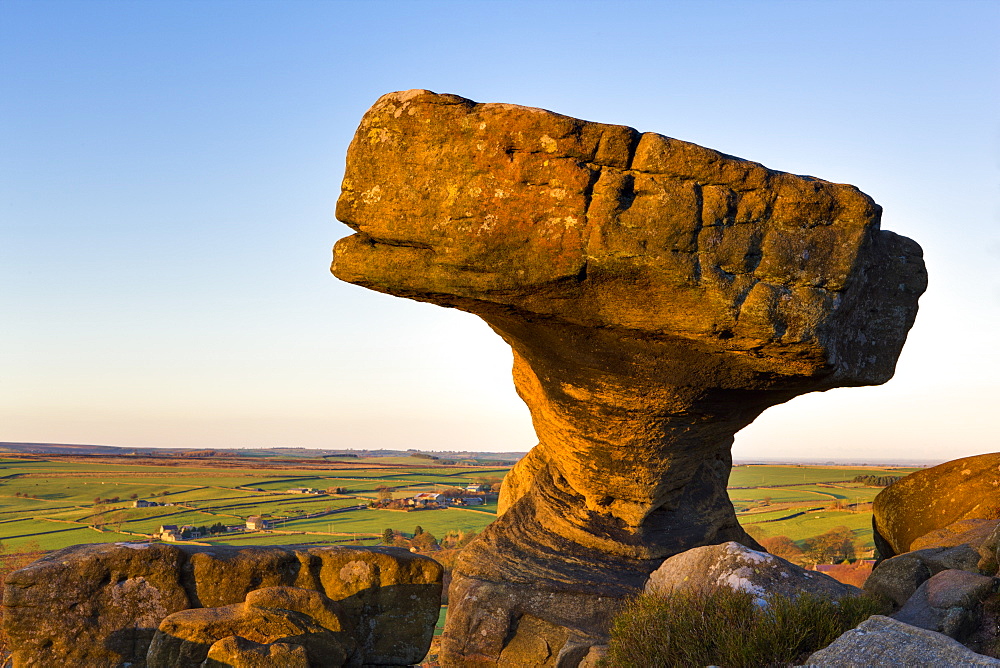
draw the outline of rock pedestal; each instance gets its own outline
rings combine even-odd
[[[514,105],[488,104],[417,90],[383,96],[364,117],[350,148],[337,217],[357,232],[336,244],[333,271],[338,278],[379,291],[468,311],[482,317],[514,350],[514,384],[531,411],[539,443],[504,480],[499,519],[464,551],[454,575],[442,655],[445,665],[515,665],[530,656],[536,665],[573,665],[602,634],[622,598],[639,591],[663,559],[691,548],[730,541],[758,547],[740,528],[726,493],[734,434],[767,408],[805,392],[885,382],[890,377],[926,282],[919,246],[907,239],[879,229],[880,207],[855,187],[789,174],[675,139]]]

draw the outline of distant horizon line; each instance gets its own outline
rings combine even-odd
[[[397,453],[401,455],[411,452],[447,455],[472,454],[519,459],[529,452],[518,450],[510,451],[444,450],[409,448],[405,449],[389,448],[361,448],[286,446],[262,446],[258,447],[238,446],[125,446],[100,444],[6,441],[0,441],[0,456],[5,451],[11,453],[24,452],[8,447],[19,446],[26,449],[34,447],[55,449],[70,448],[139,452],[159,451],[300,451],[334,453]],[[733,458],[733,466],[744,466],[757,464],[770,465],[801,465],[818,466],[925,467],[937,465],[951,460],[904,458],[871,458],[861,461],[849,457],[841,458],[833,457],[817,458],[813,457],[795,458],[767,456]],[[59,454],[58,452],[37,454]]]

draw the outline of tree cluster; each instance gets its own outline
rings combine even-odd
[[[453,530],[448,532],[440,542],[440,546],[444,549],[459,549],[466,546],[470,542],[479,534],[475,531],[455,531]]]
[[[769,553],[801,566],[842,563],[846,561],[853,561],[858,557],[854,538],[854,533],[849,527],[841,525],[819,535],[797,542],[784,535],[765,537],[759,529],[750,533],[761,545]]]
[[[401,532],[388,528],[383,530],[381,542],[385,545],[406,548],[418,552],[430,552],[440,549],[438,540],[430,532],[424,531],[418,524],[412,536],[408,538]]]
[[[855,477],[851,482],[864,484],[868,486],[879,487],[887,487],[889,486],[901,478],[901,476],[887,475],[881,475],[863,474]]]
[[[806,560],[812,564],[834,564],[854,560],[856,556],[853,531],[849,527],[843,526],[837,526],[823,534],[806,539],[803,543],[803,550]]]

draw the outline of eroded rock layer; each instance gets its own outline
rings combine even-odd
[[[500,518],[464,552],[452,585],[443,657],[454,665],[503,665],[513,648],[535,647],[537,665],[566,665],[592,637],[599,636],[622,597],[637,592],[661,561],[690,548],[733,540],[756,547],[739,526],[726,492],[733,435],[767,408],[804,392],[885,382],[891,376],[926,280],[920,249],[913,241],[879,229],[880,207],[855,187],[782,172],[669,137],[507,104],[479,104],[463,98],[417,90],[383,96],[364,117],[350,148],[337,217],[358,232],[338,242],[332,269],[338,278],[379,291],[469,311],[483,318],[513,348],[515,387],[530,409],[540,442],[504,481]]]
[[[429,647],[440,606],[442,568],[436,562],[400,549],[292,546],[270,547],[189,546],[126,543],[76,546],[59,550],[8,576],[5,583],[3,625],[15,667],[86,666],[96,668],[199,668],[204,665],[303,665],[314,666],[408,665],[421,661]],[[270,657],[282,663],[252,663]]]

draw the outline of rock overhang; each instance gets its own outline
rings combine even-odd
[[[364,117],[350,148],[337,217],[358,232],[337,243],[333,271],[338,277],[369,288],[478,313],[510,339],[540,339],[546,327],[558,340],[573,336],[574,327],[636,343],[629,363],[642,364],[647,359],[694,358],[705,386],[802,390],[881,383],[889,378],[926,283],[919,246],[878,227],[882,209],[856,187],[788,174],[690,143],[621,126],[587,122],[543,110],[507,104],[479,104],[463,98],[417,90],[384,95]],[[669,355],[671,346],[686,349],[685,356]],[[530,333],[511,332],[529,320]]]

